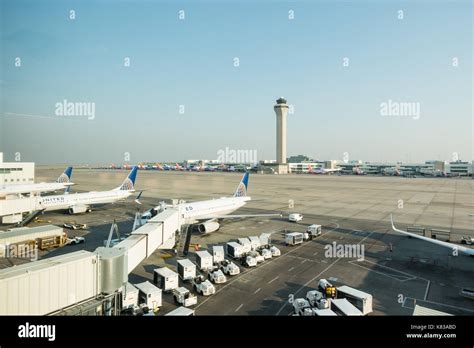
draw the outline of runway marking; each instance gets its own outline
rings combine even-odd
[[[327,263],[327,260],[324,259],[320,261],[323,263]]]
[[[241,276],[237,276],[231,281],[227,283],[223,286],[216,290],[216,291],[213,297],[208,297],[194,307],[196,309],[203,305],[217,294],[236,281],[240,280],[242,276],[249,274],[271,263],[276,260],[280,260],[297,250],[308,244],[307,243],[303,243],[303,244],[299,246],[294,248],[286,253],[277,258],[274,258],[265,263],[259,267],[254,268],[250,270],[240,273]],[[323,236],[333,231],[338,229],[340,227],[338,223],[335,223],[336,227],[320,235]]]
[[[294,296],[300,292],[302,290],[308,285],[327,271],[335,265],[342,258],[338,258],[334,261],[322,271],[312,278],[302,286],[295,292],[292,295]],[[284,308],[289,304],[285,301],[283,305],[281,307],[275,315],[279,315]],[[370,236],[371,236],[373,232],[370,232],[370,233],[358,242],[357,245],[359,245],[366,239]]]
[[[243,306],[243,304],[239,305],[235,310],[235,312],[239,311]]]
[[[305,259],[301,261],[301,265],[302,264],[308,261],[308,259]]]
[[[279,276],[276,276],[276,277],[269,281],[268,284],[272,284],[271,283],[279,278]]]
[[[290,267],[292,268],[288,269],[288,272],[290,272],[296,267]]]
[[[261,288],[259,288],[253,293],[256,294],[260,291],[261,291]]]
[[[428,292],[430,287],[430,283],[431,283],[428,279],[428,282],[424,297],[425,302],[427,300]]]
[[[370,268],[364,266],[360,264],[356,261],[349,261],[350,264],[360,267],[375,273],[380,274],[398,281],[400,282],[404,282],[415,279],[421,279],[427,281],[429,280],[422,278],[421,278],[405,272],[401,271],[398,270],[391,267],[379,264],[378,263],[367,260],[364,261],[370,263],[371,263],[379,267],[389,269],[395,272],[402,274],[404,274],[406,279],[400,279],[403,277],[398,277],[395,275],[390,275],[390,274],[379,271],[374,270]]]
[[[313,256],[317,255],[318,253],[319,252],[315,252],[314,254],[313,252]]]

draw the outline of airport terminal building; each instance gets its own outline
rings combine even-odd
[[[35,173],[35,162],[3,162],[3,154],[4,153],[0,152],[0,184],[30,184],[34,183]]]

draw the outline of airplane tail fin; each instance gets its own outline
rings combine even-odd
[[[61,175],[57,178],[56,182],[59,183],[69,183],[72,173],[72,169],[74,169],[70,166],[68,167],[67,167]]]
[[[247,190],[249,177],[249,173],[247,171],[243,176],[241,181],[238,186],[234,194],[234,197],[245,197],[247,194]]]
[[[136,166],[134,166],[127,177],[123,182],[122,185],[114,189],[115,190],[129,191],[133,191],[134,189],[134,184],[136,179],[138,167]]]

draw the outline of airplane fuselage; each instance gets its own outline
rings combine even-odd
[[[0,188],[0,198],[4,198],[8,195],[17,195],[33,193],[50,192],[59,190],[64,189],[69,186],[73,185],[73,183],[37,183],[35,184],[23,184],[1,185]]]
[[[43,210],[48,211],[68,209],[75,206],[87,206],[101,204],[113,203],[125,199],[133,193],[129,191],[112,190],[110,191],[93,192],[81,193],[67,194],[50,196],[38,197],[36,203],[36,210]]]
[[[223,216],[232,213],[246,204],[251,198],[246,196],[244,197],[230,197],[187,203],[182,203],[178,205],[178,209],[182,218],[184,218],[186,224],[198,222],[200,220],[211,219],[217,216]]]

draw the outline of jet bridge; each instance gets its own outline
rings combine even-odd
[[[169,208],[150,219],[147,223],[136,230],[127,238],[112,248],[99,247],[94,252],[82,251],[75,252],[0,270],[0,315],[45,315],[59,311],[81,302],[94,299],[103,294],[112,294],[120,290],[128,280],[128,274],[157,249],[169,249],[174,247],[176,240],[176,232],[181,228],[181,222],[178,210]]]

